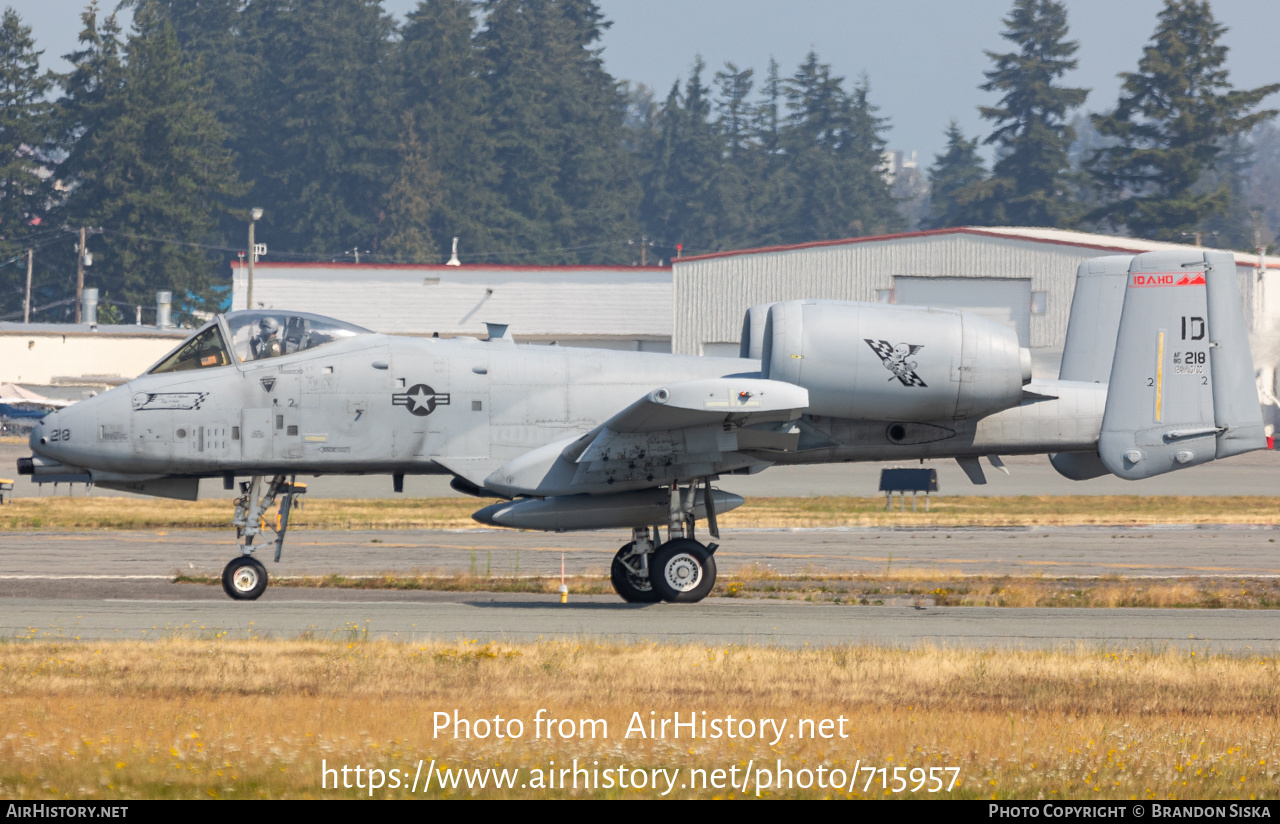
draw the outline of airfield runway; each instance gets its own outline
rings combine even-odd
[[[415,639],[518,640],[572,638],[719,644],[817,645],[843,643],[1001,647],[1119,646],[1272,653],[1280,650],[1280,611],[926,608],[820,605],[768,600],[709,599],[699,605],[625,605],[612,596],[573,596],[567,607],[546,595],[272,588],[256,603],[231,602],[217,587],[169,583],[175,571],[217,573],[234,551],[229,533],[220,531],[10,534],[0,536],[0,638],[152,638],[172,635],[295,638],[364,636]],[[934,573],[1233,577],[1280,576],[1280,528],[1212,527],[1112,528],[742,530],[726,536],[716,556],[723,576],[754,565],[782,573],[919,571]],[[627,536],[619,531],[557,535],[471,530],[454,532],[407,531],[299,532],[292,535],[280,564],[270,562],[270,550],[259,550],[272,575],[360,574],[463,571],[542,575],[559,573],[561,554],[569,574],[604,574],[612,554]]]

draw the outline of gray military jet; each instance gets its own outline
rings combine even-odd
[[[386,473],[400,492],[405,474],[449,473],[455,490],[500,499],[473,515],[487,525],[540,530],[631,528],[632,536],[611,563],[614,588],[628,602],[698,602],[714,586],[716,544],[697,540],[696,521],[718,539],[717,516],[744,501],[711,485],[719,475],[759,472],[775,464],[955,457],[974,482],[985,483],[980,456],[999,466],[999,455],[1047,453],[1060,473],[1078,481],[1110,473],[1135,480],[1266,447],[1234,259],[1227,253],[1179,251],[1094,259],[1080,265],[1059,380],[1032,381],[1030,355],[1009,328],[958,310],[813,300],[754,307],[746,314],[739,360],[519,345],[500,327],[486,341],[387,336],[331,319],[288,311],[243,311],[216,317],[144,374],[122,386],[48,415],[35,428],[19,470],[37,482],[90,481],[104,488],[195,500],[200,478],[222,477],[228,490],[240,483],[233,521],[242,552],[224,568],[223,587],[233,599],[257,599],[268,585],[266,568],[252,556],[259,538],[272,531],[278,561],[302,475]]]

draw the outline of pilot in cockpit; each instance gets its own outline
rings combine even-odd
[[[260,360],[280,356],[284,350],[278,335],[279,329],[279,323],[274,318],[266,317],[259,322],[259,333],[250,339],[250,350],[254,360]]]

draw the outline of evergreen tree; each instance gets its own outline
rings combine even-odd
[[[771,57],[765,79],[761,89],[761,99],[753,111],[752,129],[754,137],[754,151],[759,154],[753,194],[749,205],[751,234],[741,246],[777,245],[783,243],[784,233],[781,217],[788,213],[787,203],[788,181],[790,177],[789,159],[782,148],[782,134],[784,99],[784,84],[776,60]]]
[[[715,73],[715,81],[719,90],[719,95],[715,105],[719,114],[721,129],[726,138],[728,155],[738,157],[747,153],[751,139],[750,130],[750,110],[748,98],[752,90],[754,69],[739,70],[733,62],[727,62],[724,71]]]
[[[997,106],[980,108],[981,115],[997,125],[985,142],[996,145],[998,159],[984,191],[972,193],[995,201],[993,212],[1000,222],[1030,226],[1062,226],[1071,224],[1076,212],[1068,196],[1071,172],[1068,153],[1075,134],[1066,120],[1067,113],[1083,104],[1089,90],[1055,85],[1055,81],[1078,64],[1073,56],[1079,44],[1065,39],[1068,30],[1064,4],[1050,0],[1016,0],[1002,36],[1019,47],[1017,51],[1001,54],[986,52],[995,64],[981,90],[1003,94]]]
[[[24,26],[15,11],[6,9],[0,22],[0,256],[7,257],[19,248],[24,235],[28,234],[33,220],[38,223],[48,210],[53,192],[48,154],[53,138],[52,106],[43,99],[54,81],[50,75],[39,70],[40,53],[35,50],[30,27]]]
[[[988,175],[978,151],[978,139],[966,139],[956,121],[952,119],[946,132],[947,144],[943,152],[935,157],[935,161],[929,170],[931,197],[929,217],[923,226],[930,229],[969,225],[986,225],[985,216],[971,197]]]
[[[621,153],[627,104],[618,83],[604,70],[598,42],[607,25],[593,0],[485,0],[486,28],[476,37],[484,52],[488,99],[499,179],[495,190],[507,207],[506,248],[541,263],[627,262],[627,241],[639,233],[630,213],[635,198],[632,160]]]
[[[1208,174],[1219,170],[1227,139],[1275,115],[1275,111],[1251,111],[1266,97],[1280,89],[1280,83],[1245,91],[1232,89],[1225,66],[1227,48],[1218,42],[1226,29],[1214,21],[1207,0],[1166,0],[1151,42],[1145,48],[1137,72],[1125,74],[1122,94],[1114,112],[1093,117],[1098,130],[1118,143],[1095,153],[1090,169],[1113,201],[1096,213],[1140,237],[1182,241],[1184,232],[1203,231],[1211,217],[1227,213],[1230,201],[1230,186],[1204,187]]]
[[[58,146],[65,155],[57,170],[59,181],[74,190],[83,181],[85,165],[94,162],[88,155],[86,137],[98,132],[107,113],[108,97],[122,84],[124,39],[114,13],[100,20],[96,1],[91,3],[81,15],[82,29],[78,39],[79,49],[63,57],[72,67],[70,72],[58,78],[63,94],[56,102],[55,116]],[[75,290],[77,281],[75,245],[79,237],[75,235],[64,240],[55,254],[36,255],[33,280],[35,287],[34,305],[60,303],[47,318],[53,321],[64,321],[74,316]],[[82,210],[84,198],[74,197],[57,204],[55,222],[83,227],[89,223],[87,212]]]
[[[884,174],[885,124],[868,101],[868,87],[865,77],[850,95],[843,90],[843,79],[832,75],[828,65],[820,63],[812,51],[785,88],[789,112],[781,134],[781,147],[790,160],[785,189],[785,214],[780,215],[782,242],[791,243],[883,233],[901,228],[903,221],[897,210]]]
[[[657,118],[657,137],[646,160],[647,173],[641,210],[642,222],[650,237],[655,239],[658,256],[669,258],[677,256],[676,244],[681,244],[690,254],[721,249],[717,228],[717,209],[720,205],[717,189],[725,141],[710,116],[712,104],[702,78],[705,63],[698,57],[681,93],[679,82],[674,83]]]
[[[250,35],[244,69],[251,76],[251,99],[242,103],[243,128],[231,147],[238,153],[244,177],[252,183],[252,205],[266,210],[258,233],[275,247],[327,258],[354,247],[376,251],[387,191],[395,174],[398,119],[393,116],[388,72],[393,26],[378,0],[255,0],[246,7],[242,25]]]
[[[60,78],[64,93],[58,102],[58,124],[60,141],[64,150],[73,154],[62,166],[62,173],[73,178],[78,174],[75,164],[76,157],[72,150],[79,139],[96,128],[102,117],[108,92],[119,86],[123,64],[121,31],[113,12],[99,24],[96,0],[81,15],[83,28],[79,36],[80,49],[65,56],[73,70]]]
[[[255,79],[255,51],[251,45],[254,31],[244,29],[246,0],[131,0],[136,7],[146,6],[172,26],[184,55],[189,60],[198,59],[210,93],[208,105],[218,118],[229,139],[239,139],[247,118],[253,111],[253,83]]]
[[[94,283],[131,302],[150,304],[155,289],[171,289],[185,309],[209,308],[220,302],[211,287],[225,276],[221,265],[201,248],[215,227],[215,213],[226,200],[240,193],[231,153],[224,147],[221,127],[206,105],[210,93],[199,77],[198,66],[182,58],[174,30],[151,9],[142,5],[134,16],[134,29],[123,50],[123,67],[112,60],[110,37],[87,38],[90,45],[67,82],[83,92],[84,112],[69,104],[70,119],[82,127],[65,165],[77,174],[65,209],[77,223],[104,227],[103,250],[91,273]]]
[[[50,207],[53,193],[49,153],[54,133],[51,106],[43,100],[53,81],[49,74],[40,72],[39,61],[41,52],[35,50],[30,27],[24,26],[15,11],[6,9],[0,22],[0,268],[0,314],[20,311],[25,294],[25,268],[22,257],[23,249],[34,244],[34,234]]]
[[[209,94],[206,104],[218,119],[229,145],[244,149],[246,130],[261,114],[256,89],[262,78],[262,52],[256,27],[249,25],[250,17],[246,10],[249,0],[131,0],[137,7],[146,6],[172,26],[185,58],[198,64]],[[250,207],[261,206],[249,193],[253,187],[246,187],[245,197],[233,199],[235,207],[218,214],[218,244],[239,248],[245,244],[246,216]],[[245,170],[241,159],[241,178],[252,178],[254,173]]]
[[[753,85],[753,69],[740,70],[731,62],[714,76],[718,92],[715,107],[718,113],[719,146],[722,156],[718,159],[714,193],[716,249],[741,248],[752,244],[756,236],[758,216],[753,208],[761,191],[764,158],[751,133],[752,106],[749,100]]]
[[[413,126],[439,174],[425,226],[421,227],[428,243],[447,243],[451,236],[461,237],[463,251],[494,250],[501,245],[495,230],[509,223],[503,202],[496,194],[499,176],[487,105],[482,53],[474,41],[476,25],[472,0],[422,0],[406,19],[396,51],[396,81],[401,107],[413,115]],[[434,254],[441,261],[448,250],[437,244]]]
[[[429,227],[437,199],[440,175],[431,162],[428,147],[418,138],[412,113],[406,111],[402,116],[402,129],[398,153],[400,158],[399,173],[387,195],[386,224],[388,233],[382,245],[382,254],[395,258],[397,262],[437,263],[439,252]]]

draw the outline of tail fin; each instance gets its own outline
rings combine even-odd
[[[1225,252],[1163,251],[1134,256],[1129,268],[1099,444],[1099,457],[1113,474],[1128,479],[1139,479],[1266,447],[1234,258]]]
[[[1133,255],[1096,257],[1082,262],[1078,268],[1060,371],[1059,379],[1104,384],[1109,380],[1116,344],[1128,272]]]

